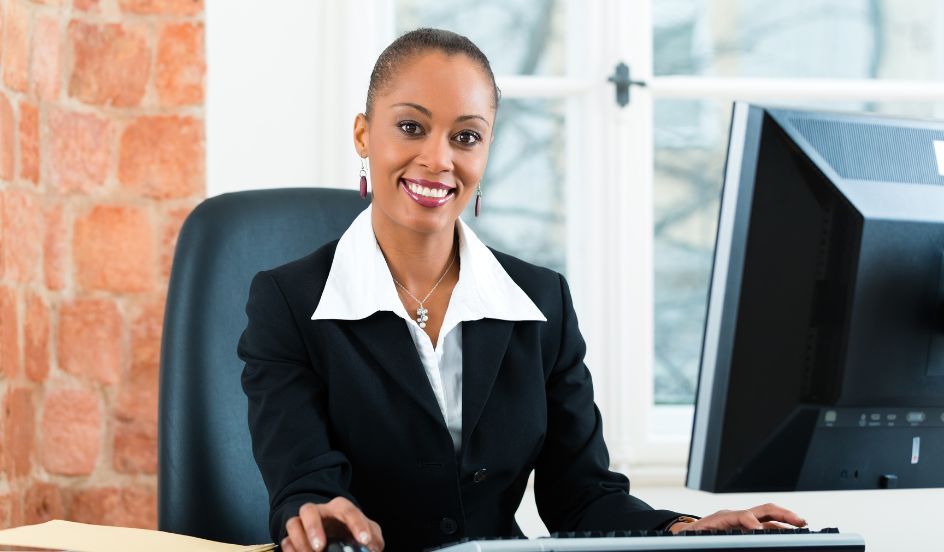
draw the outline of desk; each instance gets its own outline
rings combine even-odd
[[[768,502],[772,502],[795,511],[806,518],[813,529],[837,527],[844,532],[857,533],[864,536],[867,552],[941,552],[944,548],[941,533],[944,529],[944,520],[940,519],[940,511],[944,502],[944,489],[911,489],[852,491],[823,491],[815,492],[714,494],[677,487],[633,486],[633,494],[656,508],[666,508],[688,513],[706,515],[721,509],[740,509]],[[516,515],[516,519],[523,532],[530,537],[547,535],[548,531],[538,515],[530,487]]]

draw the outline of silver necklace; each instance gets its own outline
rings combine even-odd
[[[419,299],[415,296],[402,284],[393,278],[394,283],[398,286],[414,300],[419,304],[419,306],[416,311],[416,321],[421,329],[425,329],[428,318],[428,309],[424,308],[424,304],[442,281],[455,262],[457,255],[456,255],[445,270],[438,280],[422,300]]]

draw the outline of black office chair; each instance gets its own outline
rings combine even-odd
[[[303,256],[339,236],[368,204],[356,191],[303,188],[248,191],[226,194],[206,200],[191,213],[183,225],[176,248],[166,304],[161,354],[158,449],[158,525],[160,530],[238,544],[270,543],[268,528],[268,495],[252,455],[247,420],[247,402],[239,381],[243,364],[236,354],[237,341],[247,322],[244,310],[252,277],[259,270],[272,268]]]

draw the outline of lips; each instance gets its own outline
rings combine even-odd
[[[424,207],[431,208],[439,207],[451,201],[456,192],[455,187],[438,182],[419,179],[414,179],[400,178],[401,189],[415,202]]]

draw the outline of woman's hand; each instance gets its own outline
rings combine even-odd
[[[373,552],[380,552],[385,548],[380,526],[368,518],[350,501],[343,497],[337,497],[324,504],[306,503],[300,507],[298,516],[291,517],[286,523],[287,536],[281,543],[282,550],[286,552],[319,552],[324,549],[328,538],[353,538],[358,542],[366,546]]]
[[[769,529],[799,527],[806,527],[806,521],[791,511],[770,503],[743,510],[722,510],[691,523],[676,523],[668,529],[673,533],[678,533],[683,531],[706,530],[737,530],[748,531],[758,529]]]

